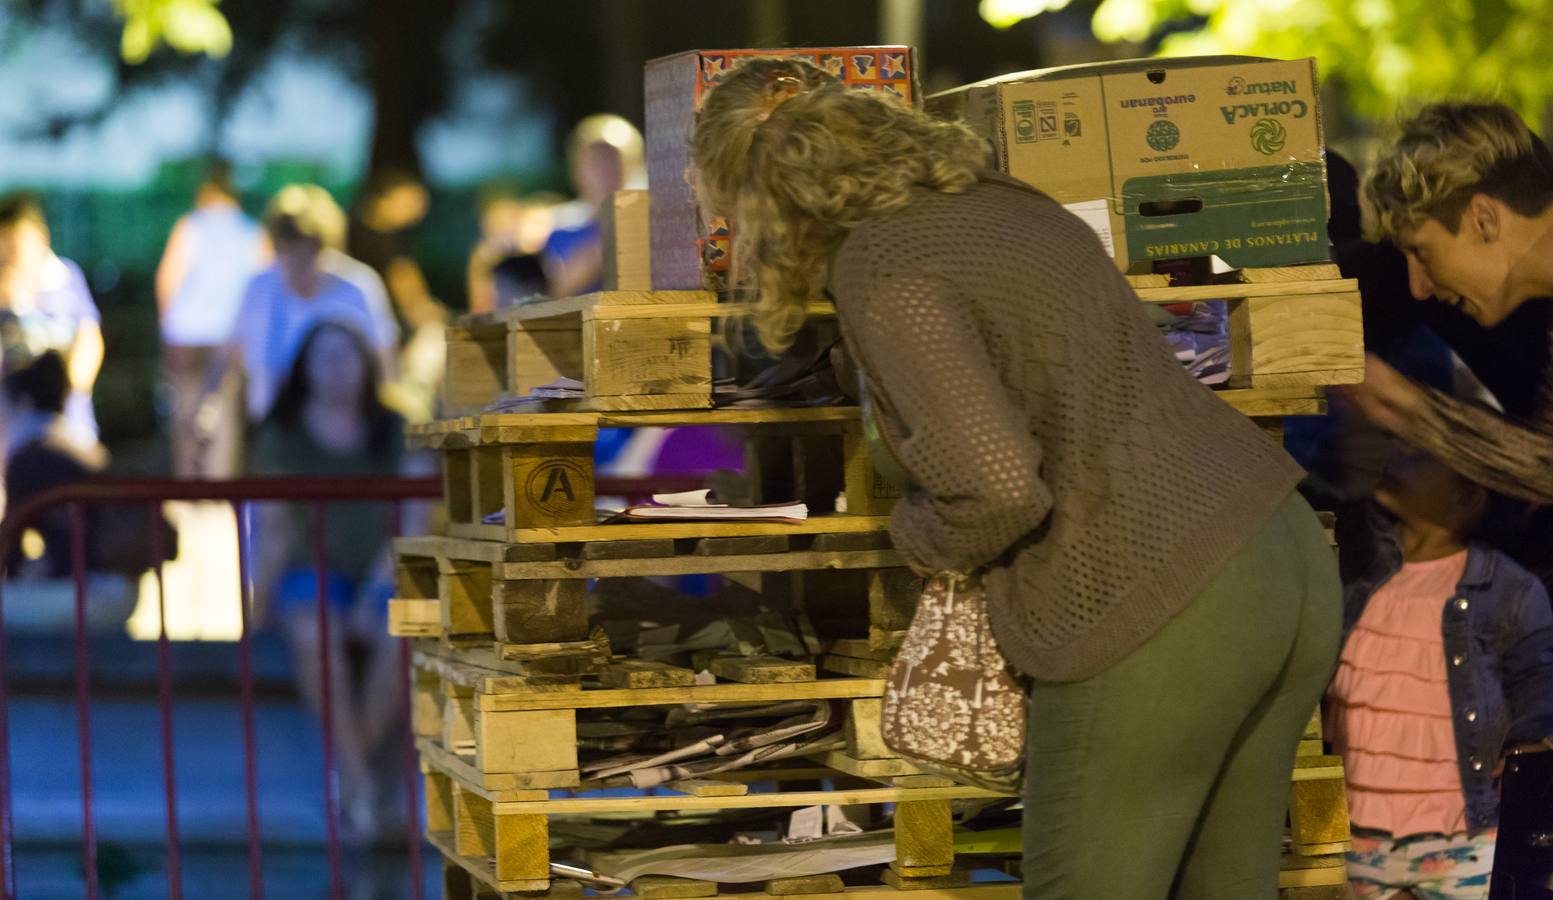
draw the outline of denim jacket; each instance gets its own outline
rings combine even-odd
[[[1476,544],[1470,546],[1463,576],[1443,611],[1442,622],[1448,684],[1468,829],[1477,831],[1497,826],[1498,802],[1492,774],[1505,749],[1510,745],[1536,742],[1553,734],[1553,607],[1541,582],[1501,552]],[[1378,506],[1369,502],[1339,518],[1339,550],[1345,590],[1344,638],[1354,628],[1375,590],[1402,568],[1403,556],[1399,522]]]

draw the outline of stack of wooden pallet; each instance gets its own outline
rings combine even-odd
[[[849,893],[954,888],[956,896],[1013,898],[1017,882],[976,883],[956,860],[950,801],[995,799],[996,795],[924,774],[891,753],[878,736],[882,677],[913,611],[915,584],[886,537],[887,515],[901,490],[871,468],[856,408],[712,409],[713,320],[737,310],[696,292],[618,291],[537,303],[462,321],[450,332],[446,401],[456,417],[418,428],[411,440],[442,455],[448,512],[446,534],[397,541],[397,596],[391,607],[391,631],[414,641],[414,726],[426,778],[428,839],[444,854],[448,897],[576,892],[576,883],[551,879],[551,860],[578,863],[550,826],[571,816],[695,814],[833,804],[893,807],[895,860],[884,869],[848,875]],[[1294,273],[1252,273],[1243,283],[1182,289],[1140,280],[1140,296],[1151,302],[1229,301],[1234,379],[1221,398],[1271,426],[1286,416],[1321,412],[1324,385],[1355,381],[1362,370],[1357,293],[1323,266]],[[767,768],[677,782],[634,796],[589,792],[577,733],[615,715],[672,706],[821,700],[834,703],[844,717],[839,747]],[[600,429],[699,425],[741,429],[763,465],[779,459],[786,491],[821,511],[803,523],[693,522],[600,525],[595,518],[594,442]],[[796,643],[781,650],[699,654],[688,666],[617,654],[588,612],[600,584],[648,585],[650,579],[720,574],[778,603],[798,623]],[[1346,823],[1339,764],[1304,753],[1293,783],[1293,846],[1283,883],[1303,890],[1341,883]],[[583,382],[582,398],[548,403],[544,411],[482,413],[491,402],[564,377]],[[632,886],[644,896],[689,897],[718,894],[716,882],[645,876]],[[766,882],[767,893],[837,893],[843,880],[833,875]],[[654,617],[669,622],[677,615],[671,603]]]
[[[871,878],[880,891],[969,885],[968,872],[955,866],[950,800],[996,796],[929,776],[883,750],[878,735],[880,678],[820,676],[814,664],[822,634],[885,647],[909,621],[912,588],[901,557],[888,546],[886,513],[900,491],[871,469],[856,408],[711,410],[711,321],[731,310],[708,293],[609,292],[466,319],[452,332],[447,389],[449,407],[469,414],[420,428],[412,439],[443,456],[448,512],[447,534],[398,541],[398,583],[391,628],[415,641],[413,720],[426,777],[429,840],[444,853],[451,896],[570,889],[551,881],[551,817],[800,808],[820,804],[894,806],[895,861]],[[596,525],[593,444],[600,429],[708,425],[740,429],[765,458],[784,456],[790,488],[822,509],[842,494],[847,512],[815,515],[802,524],[717,522]],[[578,722],[652,706],[832,701],[843,714],[840,746],[771,768],[668,784],[646,796],[590,795],[579,760]],[[617,655],[588,619],[590,585],[714,573],[736,579],[819,624],[787,657],[703,654],[694,668]],[[549,412],[480,414],[486,404],[564,376],[584,382],[584,398],[549,404]],[[677,897],[714,895],[716,883],[647,877],[633,885],[639,894]],[[764,886],[771,893],[833,893],[843,889],[839,875],[774,880]],[[1007,883],[973,892],[1014,896]]]

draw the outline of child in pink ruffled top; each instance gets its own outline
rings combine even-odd
[[[1482,900],[1488,896],[1498,812],[1493,777],[1507,747],[1536,742],[1553,733],[1553,613],[1542,585],[1503,554],[1468,540],[1487,502],[1487,493],[1432,458],[1412,453],[1391,464],[1372,503],[1341,521],[1347,636],[1326,706],[1326,733],[1344,759],[1355,845],[1347,860],[1357,899]]]

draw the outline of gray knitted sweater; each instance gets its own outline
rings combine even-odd
[[[903,210],[870,220],[851,231],[834,258],[829,281],[849,350],[867,376],[883,436],[913,483],[891,518],[891,536],[905,555],[934,569],[982,572],[999,647],[1019,669],[1045,681],[1079,680],[1097,674],[1133,651],[1193,600],[1225,561],[1248,540],[1302,477],[1302,470],[1250,422],[1187,375],[1146,317],[1141,303],[1086,225],[1047,197],[997,175],[959,194],[920,190]]]

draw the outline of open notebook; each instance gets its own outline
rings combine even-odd
[[[652,497],[653,503],[629,507],[612,517],[610,522],[675,520],[682,521],[733,521],[799,523],[806,521],[808,514],[807,504],[800,502],[746,506],[737,506],[714,502],[710,496],[710,490],[702,489],[688,492],[657,494]]]

